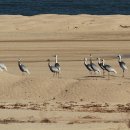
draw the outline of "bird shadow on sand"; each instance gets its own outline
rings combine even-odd
[[[128,80],[130,80],[130,78],[125,77],[121,77]]]
[[[110,75],[110,77],[117,78],[121,79],[119,78],[123,79],[127,79],[130,80],[130,78],[125,77],[121,76],[114,75]]]
[[[101,79],[108,80],[108,75],[103,75],[105,76],[84,76],[76,79],[79,80],[94,80]],[[109,78],[109,80],[119,78],[120,79],[121,78],[128,79],[129,81],[130,78],[126,78],[121,76],[114,75],[110,75]]]
[[[95,80],[99,78],[105,78],[102,76],[84,76],[77,79],[78,80],[90,80],[90,79],[94,80],[95,78]]]

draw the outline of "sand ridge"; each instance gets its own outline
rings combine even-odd
[[[109,81],[107,78],[97,77],[85,77],[82,79],[77,80],[72,79],[56,78],[57,77],[44,79],[41,77],[33,77],[28,75],[26,76],[16,76],[12,74],[5,73],[1,73],[1,78],[2,78],[0,90],[1,94],[0,99],[3,100],[15,100],[13,99],[22,100],[31,100],[42,101],[53,100],[68,101],[80,101],[82,100],[88,102],[95,102],[118,103],[128,103],[130,98],[129,93],[129,79],[123,79],[120,77],[112,77]],[[120,79],[119,83],[117,81]]]

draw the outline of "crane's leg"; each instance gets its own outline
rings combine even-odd
[[[121,77],[124,77],[124,69],[123,72],[123,76]]]
[[[108,71],[108,81],[110,79],[110,75]]]
[[[55,75],[55,73],[53,73],[53,78]]]
[[[22,79],[24,79],[25,75],[24,71],[23,73],[22,71]]]
[[[98,80],[97,79],[97,74],[95,70],[94,75],[94,79]]]
[[[58,72],[54,73],[56,74],[56,77],[58,77]]]
[[[97,73],[95,71],[95,78],[97,81]]]
[[[25,76],[24,72],[22,72],[22,77]]]
[[[94,71],[92,77],[94,80],[95,76],[95,72]]]
[[[57,78],[57,71],[55,74]]]
[[[56,72],[56,77],[58,77],[58,72]]]
[[[103,69],[103,78],[105,75],[105,71]]]
[[[92,71],[90,71],[90,74],[92,78]]]
[[[91,71],[89,71],[89,76],[91,76]]]
[[[24,75],[22,71],[22,73],[22,78]]]
[[[59,71],[58,73],[58,79],[59,77]]]

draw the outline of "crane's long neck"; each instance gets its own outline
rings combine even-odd
[[[91,56],[90,59],[90,64],[94,63],[93,62]]]
[[[48,63],[49,69],[51,67],[50,62],[49,60]]]
[[[84,64],[87,64],[87,59],[84,59]]]
[[[58,63],[57,56],[57,54],[55,58],[55,63]]]
[[[90,53],[90,64],[92,64],[92,55]]]
[[[119,54],[119,62],[123,61],[122,60],[121,56]]]
[[[102,61],[102,65],[104,66],[104,58]]]
[[[21,63],[22,62],[18,61],[18,65],[21,65]]]
[[[98,58],[98,62],[100,65],[101,61],[100,58]]]

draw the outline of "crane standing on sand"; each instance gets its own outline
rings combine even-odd
[[[118,60],[118,62],[123,71],[123,73],[122,77],[124,77],[124,71],[128,69],[125,63],[125,62],[122,61],[122,58],[120,54],[116,57],[120,58]]]
[[[55,55],[54,58],[55,56],[55,68],[56,66],[59,70],[60,71],[61,70],[60,65],[58,62],[58,58],[57,57],[59,56]]]
[[[110,72],[112,72],[116,74],[117,73],[115,69],[111,67],[111,66],[104,63],[105,62],[104,59],[102,61],[104,69],[108,72],[108,80],[110,76]]]
[[[18,62],[19,69],[21,70],[22,74],[25,73],[30,74],[30,73],[26,66],[22,64],[21,63],[21,59],[19,59]]]
[[[92,76],[92,73],[93,69],[92,69],[90,64],[87,63],[87,58],[84,58],[84,64],[87,69],[88,69]]]
[[[60,65],[57,60],[57,54],[55,57],[55,64],[53,65],[50,64],[50,59],[48,59],[48,66],[50,70],[50,71],[54,73],[53,76],[54,77],[56,75],[58,75],[59,78],[59,73],[61,69]]]
[[[90,63],[91,67],[95,73],[101,73],[100,69],[93,63],[92,59],[92,55],[90,53]]]
[[[7,71],[7,67],[4,65],[6,64],[0,63],[0,71]]]
[[[103,71],[103,78],[105,73],[105,68],[103,67],[103,63],[102,63],[100,58],[97,58],[98,62],[98,64]]]

